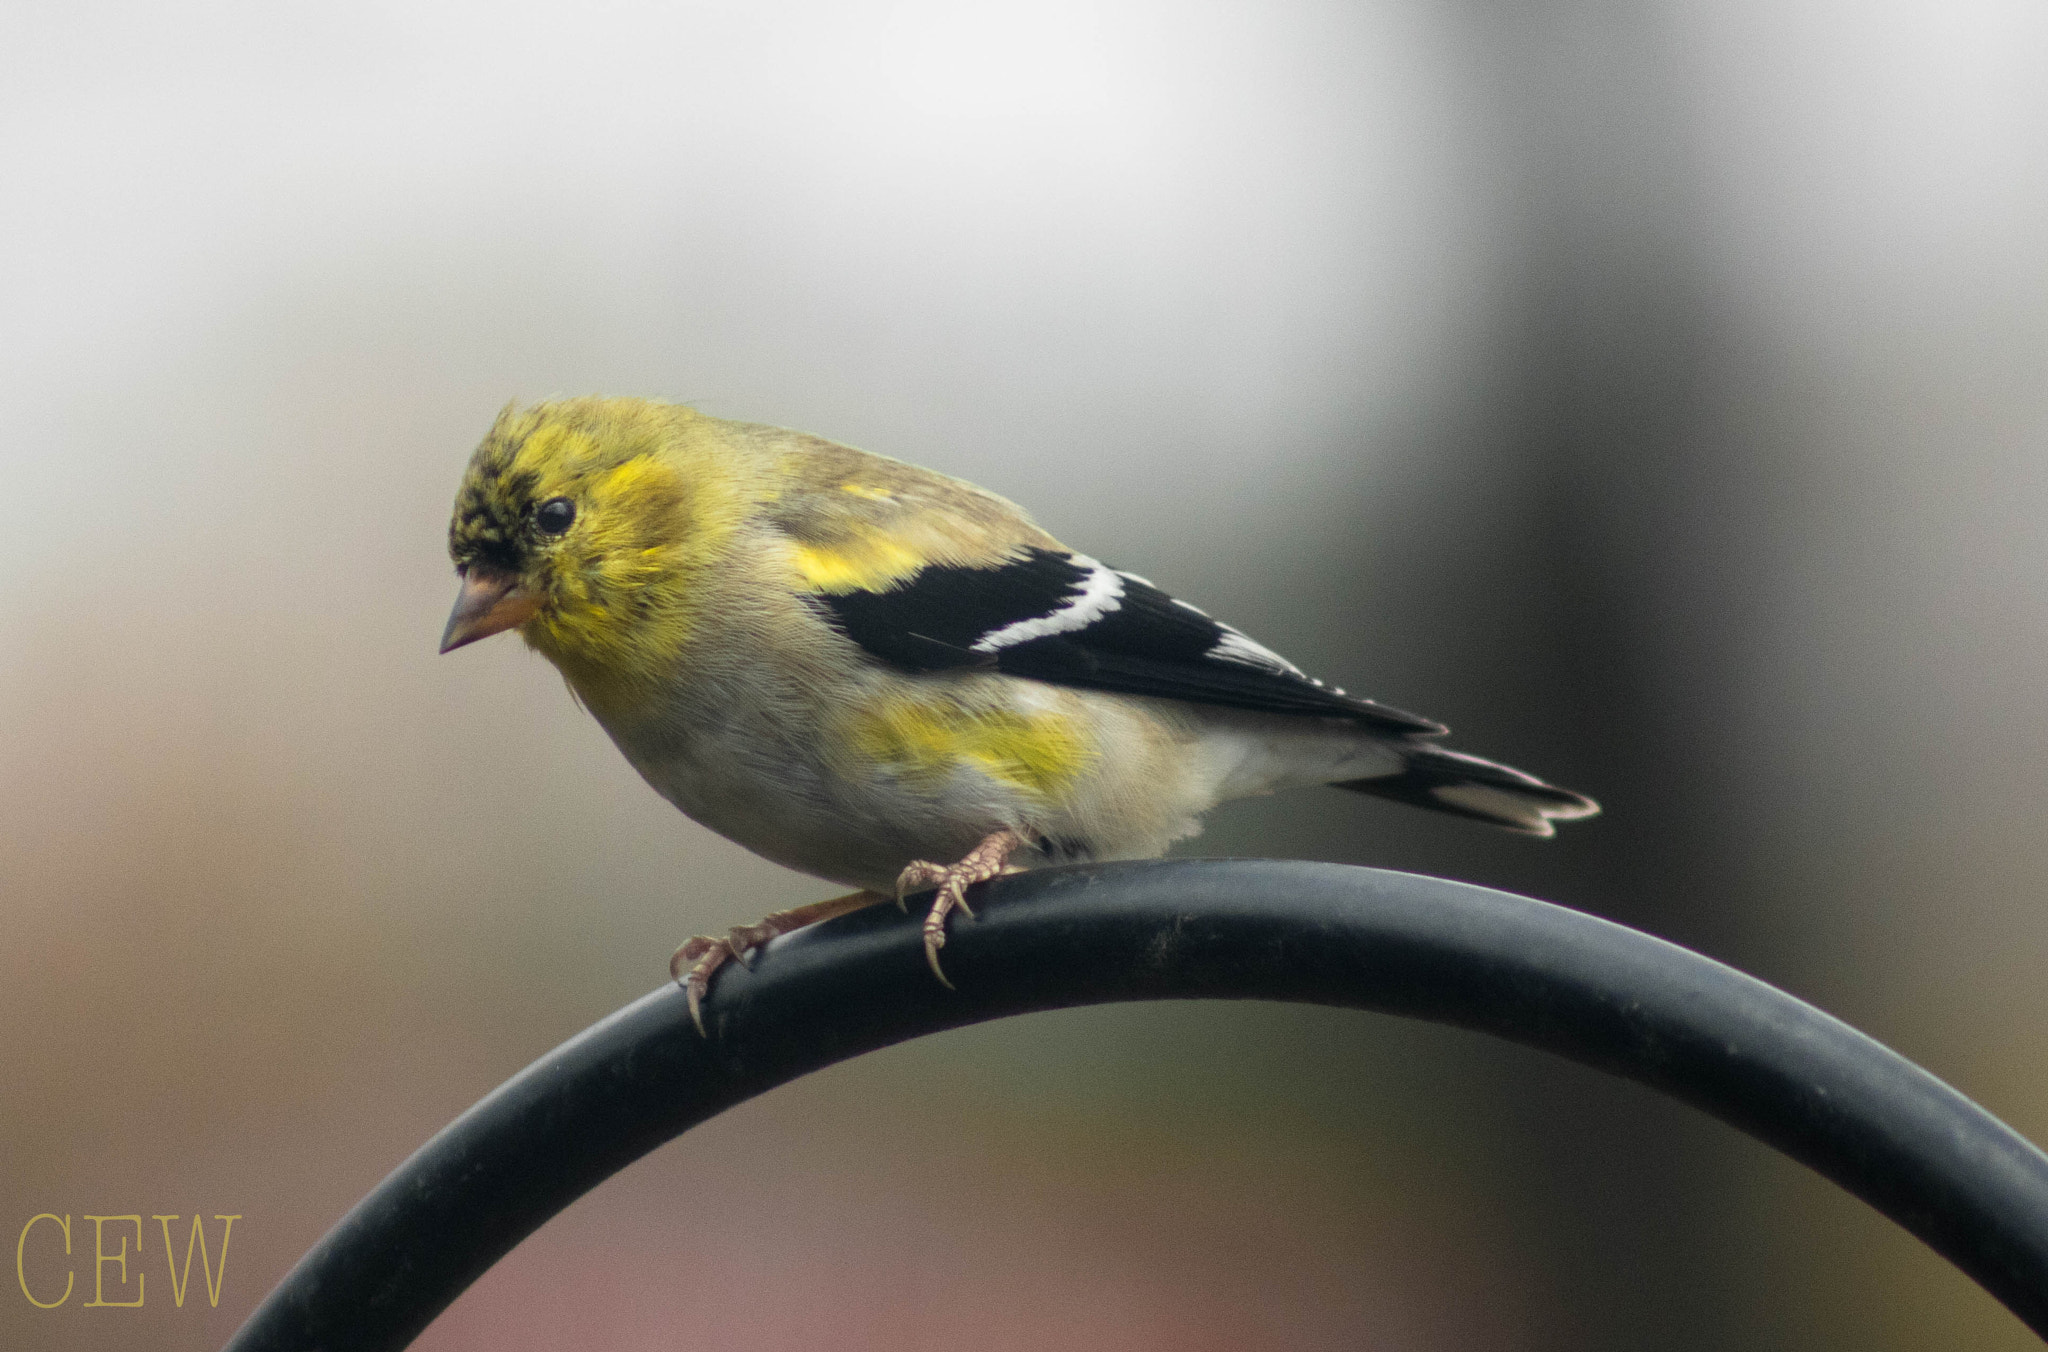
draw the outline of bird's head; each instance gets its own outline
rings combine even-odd
[[[589,398],[547,403],[522,410],[508,405],[472,457],[457,496],[449,532],[449,549],[462,581],[442,641],[443,653],[514,627],[577,683],[613,681],[650,669],[675,651],[686,630],[691,575],[704,552],[710,517],[718,517],[715,475],[693,474],[683,451],[698,415],[683,407],[638,400]]]

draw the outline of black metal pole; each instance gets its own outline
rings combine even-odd
[[[944,955],[954,991],[931,979],[915,924],[891,907],[877,907],[775,942],[749,970],[722,970],[704,1007],[710,1037],[700,1039],[672,985],[631,1004],[535,1062],[425,1144],[313,1248],[228,1343],[229,1352],[347,1352],[402,1348],[489,1266],[567,1204],[633,1160],[726,1108],[817,1068],[920,1035],[1030,1011],[1118,1001],[1191,998],[1269,999],[1354,1007],[1480,1029],[1645,1083],[1703,1109],[1814,1168],[1890,1216],[1972,1276],[2038,1333],[2048,1337],[2048,1157],[1958,1093],[1878,1043],[1785,993],[1695,953],[1582,913],[1470,885],[1380,870],[1302,862],[1195,860],[1043,869],[999,881],[978,895],[979,920],[955,919]]]

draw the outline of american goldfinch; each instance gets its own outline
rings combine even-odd
[[[1157,857],[1220,801],[1296,785],[1334,785],[1537,835],[1598,810],[1593,801],[1514,769],[1434,745],[1444,726],[1325,685],[1253,640],[1149,582],[1066,548],[1007,500],[951,477],[805,434],[638,399],[581,398],[504,411],[472,457],[457,495],[448,542],[461,582],[442,652],[511,628],[551,661],[641,776],[685,814],[774,862],[861,890],[684,944],[671,963],[702,1031],[699,1003],[716,969],[780,933],[914,890],[937,888],[922,931],[935,975],[948,917],[973,883],[1045,862]]]

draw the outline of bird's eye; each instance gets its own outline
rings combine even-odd
[[[575,504],[563,496],[544,501],[535,509],[534,520],[536,527],[546,535],[559,535],[565,532],[573,522],[576,513]]]

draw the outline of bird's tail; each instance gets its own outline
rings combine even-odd
[[[1511,767],[1421,742],[1401,743],[1402,768],[1390,774],[1341,782],[1337,787],[1470,818],[1534,835],[1552,836],[1554,821],[1579,819],[1597,814],[1600,808],[1591,798],[1550,784]]]

